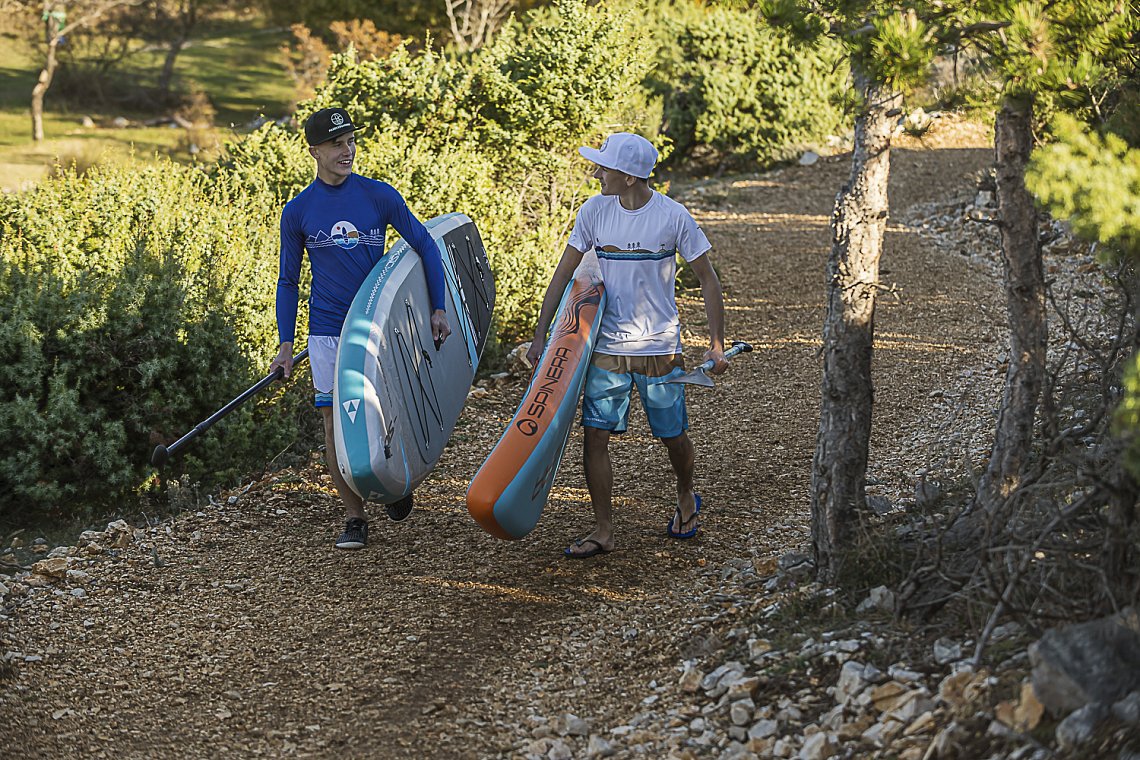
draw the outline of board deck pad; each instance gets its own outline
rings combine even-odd
[[[555,316],[549,338],[519,407],[503,435],[470,484],[466,498],[469,512],[478,524],[490,534],[502,539],[521,539],[535,527],[547,502],[576,413],[606,302],[605,290],[595,261],[587,260],[567,287]]]
[[[442,257],[446,289],[445,308],[452,335],[439,347],[435,347],[430,328],[431,306],[421,259],[405,240],[398,241],[369,273],[349,308],[338,347],[333,405],[338,468],[353,491],[366,500],[389,504],[406,497],[434,468],[462,410],[489,333],[495,298],[494,280],[476,224],[463,214],[447,214],[424,222]]]

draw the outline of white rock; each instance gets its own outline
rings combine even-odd
[[[808,150],[804,152],[801,156],[798,162],[800,166],[811,166],[815,164],[819,161],[820,157],[816,152]]]
[[[751,699],[733,702],[730,707],[730,719],[733,724],[737,726],[743,726],[750,723],[755,706]]]
[[[546,756],[551,760],[572,760],[573,756],[573,752],[567,744],[560,740],[554,740]]]
[[[777,733],[779,726],[778,721],[768,719],[758,721],[752,725],[748,731],[748,735],[749,739],[761,740],[773,736]]]
[[[683,693],[692,693],[698,691],[701,687],[702,679],[706,676],[698,669],[687,665],[679,681],[679,686]]]
[[[887,673],[890,677],[903,682],[912,683],[920,681],[923,677],[920,673],[907,669],[899,664],[890,666]]]
[[[587,757],[609,757],[616,753],[612,744],[602,737],[597,735],[591,735],[587,747]]]
[[[578,736],[584,737],[590,735],[589,726],[586,721],[573,714],[565,713],[562,720],[563,729],[562,731],[563,735]]]
[[[847,661],[842,667],[838,681],[835,688],[835,700],[841,704],[857,695],[867,687],[868,683],[864,677],[864,665],[856,661]]]
[[[934,703],[928,692],[925,688],[919,688],[907,693],[900,704],[887,712],[886,717],[890,717],[904,724],[908,724],[914,720],[920,715],[933,709]]]
[[[890,743],[904,728],[903,724],[892,720],[875,723],[863,732],[861,738],[863,742],[878,747],[884,747]]]
[[[772,753],[773,757],[784,758],[789,758],[794,757],[797,747],[794,741],[790,738],[780,738],[773,747]]]
[[[962,652],[961,645],[958,643],[946,638],[940,638],[933,644],[933,652],[935,660],[939,665],[944,665],[962,659]]]
[[[800,750],[799,756],[800,760],[825,760],[834,756],[837,750],[837,746],[833,738],[826,733],[817,733],[806,738],[804,743]]]
[[[843,705],[837,705],[828,711],[819,716],[819,723],[824,729],[832,731],[837,731],[844,722],[845,712]]]
[[[1070,714],[1056,727],[1055,734],[1059,746],[1066,750],[1073,750],[1091,740],[1099,727],[1111,714],[1109,708],[1102,703],[1094,702],[1082,707]]]
[[[727,746],[719,756],[719,760],[739,760],[755,758],[755,754],[750,751],[742,742],[734,741]]]
[[[733,660],[722,665],[706,676],[702,681],[701,685],[703,689],[708,690],[714,689],[727,679],[737,680],[744,672],[744,665]]]
[[[880,611],[889,613],[893,613],[895,606],[895,596],[893,592],[885,586],[880,586],[871,590],[868,597],[859,604],[856,609],[856,614],[865,614],[872,611]]]

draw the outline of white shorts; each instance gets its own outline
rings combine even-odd
[[[333,336],[309,336],[308,341],[309,359],[312,378],[315,392],[314,401],[315,407],[332,406],[332,395],[335,378],[335,366],[339,337]]]

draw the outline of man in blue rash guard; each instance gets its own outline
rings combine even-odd
[[[270,373],[282,366],[286,378],[291,374],[298,299],[298,288],[303,252],[308,252],[312,276],[308,347],[316,404],[323,418],[328,469],[346,510],[346,527],[335,545],[341,549],[363,549],[367,544],[367,520],[362,499],[350,489],[338,468],[333,429],[332,400],[337,345],[347,310],[365,278],[384,253],[385,230],[390,225],[408,241],[423,261],[431,305],[430,326],[433,340],[440,344],[451,332],[445,313],[445,284],[443,266],[436,244],[423,224],[412,214],[399,192],[388,184],[352,173],[356,152],[355,127],[345,109],[329,107],[312,114],[304,124],[309,153],[316,160],[316,178],[284,207],[281,220],[280,270],[276,298],[276,314],[280,343],[279,352],[270,365]],[[411,496],[387,508],[388,516],[396,521],[406,518],[411,511]]]

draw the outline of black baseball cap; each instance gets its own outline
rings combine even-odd
[[[336,138],[342,134],[356,130],[347,111],[342,108],[325,108],[317,111],[308,117],[305,123],[304,128],[306,139],[310,146],[317,145]]]

